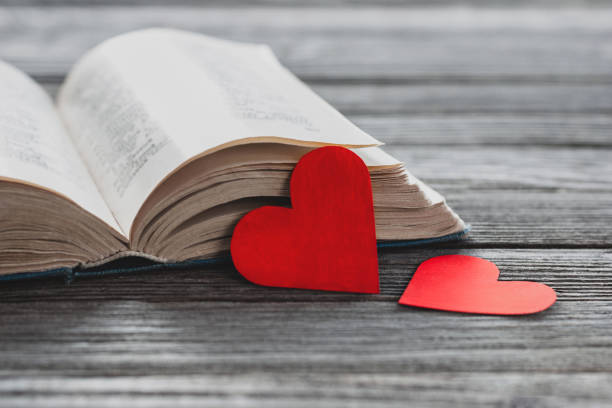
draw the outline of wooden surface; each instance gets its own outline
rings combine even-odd
[[[406,162],[409,169],[445,195],[450,205],[474,226],[470,241],[420,249],[386,250],[380,253],[382,294],[369,296],[260,288],[247,283],[228,264],[202,270],[166,272],[76,281],[68,286],[58,281],[13,283],[0,286],[0,407],[57,406],[220,406],[333,407],[337,406],[596,407],[612,405],[612,4],[599,1],[479,2],[416,2],[318,1],[309,5],[277,1],[199,3],[195,1],[161,2],[95,0],[89,7],[78,1],[1,1],[0,6],[0,57],[24,69],[54,93],[70,65],[91,46],[112,35],[140,27],[173,26],[233,39],[270,43],[283,62],[366,131],[387,143],[386,150]],[[400,307],[395,303],[419,263],[432,256],[458,253],[484,257],[499,265],[502,279],[531,279],[551,285],[560,297],[556,305],[540,315],[521,317],[470,316]]]

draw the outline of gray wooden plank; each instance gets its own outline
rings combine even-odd
[[[515,146],[521,145],[528,146],[585,147],[609,147],[612,143],[612,116],[603,114],[563,114],[559,113],[535,114],[485,113],[467,114],[438,114],[434,113],[414,114],[348,114],[349,118],[362,129],[388,144],[399,146],[439,145],[452,146]],[[496,100],[492,99],[490,104],[494,105]]]
[[[438,187],[446,194],[456,190],[466,190],[474,192],[480,190],[512,190],[523,192],[530,190],[549,191],[553,190],[570,191],[583,191],[585,195],[592,191],[609,191],[612,187],[612,163],[609,159],[611,154],[609,149],[600,147],[590,148],[576,148],[539,146],[478,146],[402,146],[388,144],[383,149],[404,163],[412,173]]]
[[[231,266],[229,262],[197,270],[150,272],[113,277],[93,278],[78,278],[68,286],[60,279],[39,281],[7,282],[0,283],[0,304],[18,303],[27,308],[38,302],[52,303],[57,302],[151,302],[155,303],[228,301],[253,303],[254,309],[259,302],[349,302],[353,301],[370,302],[384,301],[393,303],[397,301],[418,265],[431,257],[449,254],[461,254],[481,257],[495,262],[500,270],[500,280],[532,280],[548,284],[556,290],[561,302],[580,301],[612,300],[612,253],[611,249],[497,248],[473,248],[460,244],[448,244],[434,247],[385,249],[379,251],[380,279],[381,291],[380,295],[365,295],[258,287],[244,280]]]
[[[468,189],[461,192],[439,187],[436,183],[430,183],[443,192],[449,205],[467,222],[472,226],[471,239],[461,245],[479,247],[485,246],[506,247],[541,248],[544,254],[548,248],[571,248],[575,247],[592,248],[608,248],[612,243],[612,236],[610,228],[612,217],[609,204],[611,200],[609,193],[575,193],[563,191],[537,192],[523,191],[519,189],[505,189],[481,191]]]
[[[109,406],[113,404],[143,406],[179,405],[196,406],[393,406],[419,404],[430,406],[603,406],[611,400],[612,326],[608,324],[612,309],[611,301],[561,302],[540,315],[515,318],[472,316],[405,308],[390,302],[214,302],[188,301],[162,302],[97,299],[86,301],[0,303],[0,334],[2,338],[0,381],[1,404],[5,406]]]
[[[398,7],[424,7],[456,6],[499,7],[511,8],[522,6],[557,8],[561,6],[570,7],[595,7],[608,6],[610,1],[602,0],[517,0],[510,2],[506,0],[373,0],[312,0],[308,2],[304,2],[297,0],[173,0],[172,6],[219,6],[236,8],[253,7],[293,7],[301,9],[319,7],[333,8],[355,6]],[[90,7],[114,5],[133,6],[144,8],[152,6],[167,6],[168,2],[164,0],[0,0],[0,7],[28,6],[45,7],[70,6],[86,6]]]
[[[228,375],[212,375],[201,373],[184,378],[165,375],[69,378],[64,377],[35,379],[19,377],[5,380],[8,387],[28,394],[16,396],[17,392],[4,397],[4,406],[17,407],[75,407],[86,401],[88,407],[124,405],[141,406],[217,407],[222,406],[310,407],[365,406],[405,407],[407,403],[421,407],[439,407],[443,406],[462,407],[498,406],[509,407],[561,407],[565,406],[596,407],[606,406],[609,401],[610,375],[606,373],[577,373],[569,374],[547,373],[474,373],[460,374],[331,374],[319,373],[277,376],[264,373],[251,373]],[[63,395],[49,392],[52,387],[64,391]],[[79,391],[65,390],[73,386]]]
[[[426,114],[449,115],[471,115],[480,113],[514,115],[521,114],[526,116],[558,113],[569,114],[581,114],[586,113],[609,116],[612,112],[612,85],[593,84],[589,85],[557,84],[546,85],[529,83],[515,84],[410,85],[396,84],[323,84],[311,83],[314,90],[333,105],[346,114],[372,114],[421,115]]]
[[[612,8],[493,8],[459,7],[332,8],[252,7],[242,9],[211,7],[135,7],[103,6],[94,8],[65,6],[48,8],[24,7],[0,8],[0,58],[13,62],[30,73],[41,76],[63,76],[71,64],[89,48],[111,36],[135,29],[153,26],[170,26],[237,40],[269,43],[284,62],[303,78],[314,80],[400,80],[420,83],[442,81],[521,81],[527,78],[539,81],[568,81],[610,83],[612,60],[609,38],[612,31]]]
[[[312,373],[279,375],[255,372],[220,375],[201,373],[186,376],[156,375],[128,376],[119,374],[112,376],[86,376],[82,378],[58,376],[40,378],[16,374],[4,380],[6,392],[0,405],[13,408],[42,406],[63,408],[87,406],[92,407],[111,407],[128,405],[138,407],[166,407],[170,405],[178,407],[297,407],[406,407],[406,405],[422,407],[542,407],[609,407],[611,376],[607,373],[469,373],[410,373],[404,374],[320,373],[313,369]]]

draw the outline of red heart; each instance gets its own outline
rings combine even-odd
[[[265,206],[252,211],[245,215],[235,227],[231,244],[231,254],[237,270],[247,279],[256,284],[268,286],[367,293],[379,293],[377,249],[371,185],[368,169],[360,158],[348,149],[332,146],[317,149],[303,156],[294,169],[290,184],[290,191],[293,208]]]
[[[528,314],[543,311],[552,305],[556,300],[556,295],[553,289],[543,284],[526,281],[498,281],[499,271],[495,264],[480,258],[462,255],[446,255],[432,258],[422,263],[418,268],[399,301],[400,304],[434,309],[468,313],[511,315]]]

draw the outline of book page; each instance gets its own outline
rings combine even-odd
[[[315,94],[280,65],[266,46],[235,43],[173,30],[153,29],[131,33],[109,40],[88,53],[73,69],[61,91],[58,106],[71,135],[120,225],[128,232],[140,207],[159,183],[182,164],[198,155],[236,144],[258,142],[278,142],[312,146],[335,144],[359,147],[378,146],[379,142],[359,129]]]
[[[121,231],[78,153],[72,143],[63,126],[47,93],[28,76],[9,65],[0,61],[0,179],[22,182],[46,189],[64,196],[99,218],[121,233]]]

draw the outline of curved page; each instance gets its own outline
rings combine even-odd
[[[120,228],[115,220],[61,122],[49,97],[42,88],[26,75],[5,63],[0,62],[0,178],[32,185],[64,196],[99,218],[120,233]]]
[[[73,69],[60,94],[59,107],[73,139],[123,230],[129,232],[135,216],[147,197],[162,180],[183,163],[194,157],[231,145],[256,142],[277,142],[313,146],[335,144],[358,147],[380,145],[378,141],[360,130],[282,67],[267,47],[219,40],[195,34],[171,30],[153,29],[127,34],[107,41],[86,55]]]

